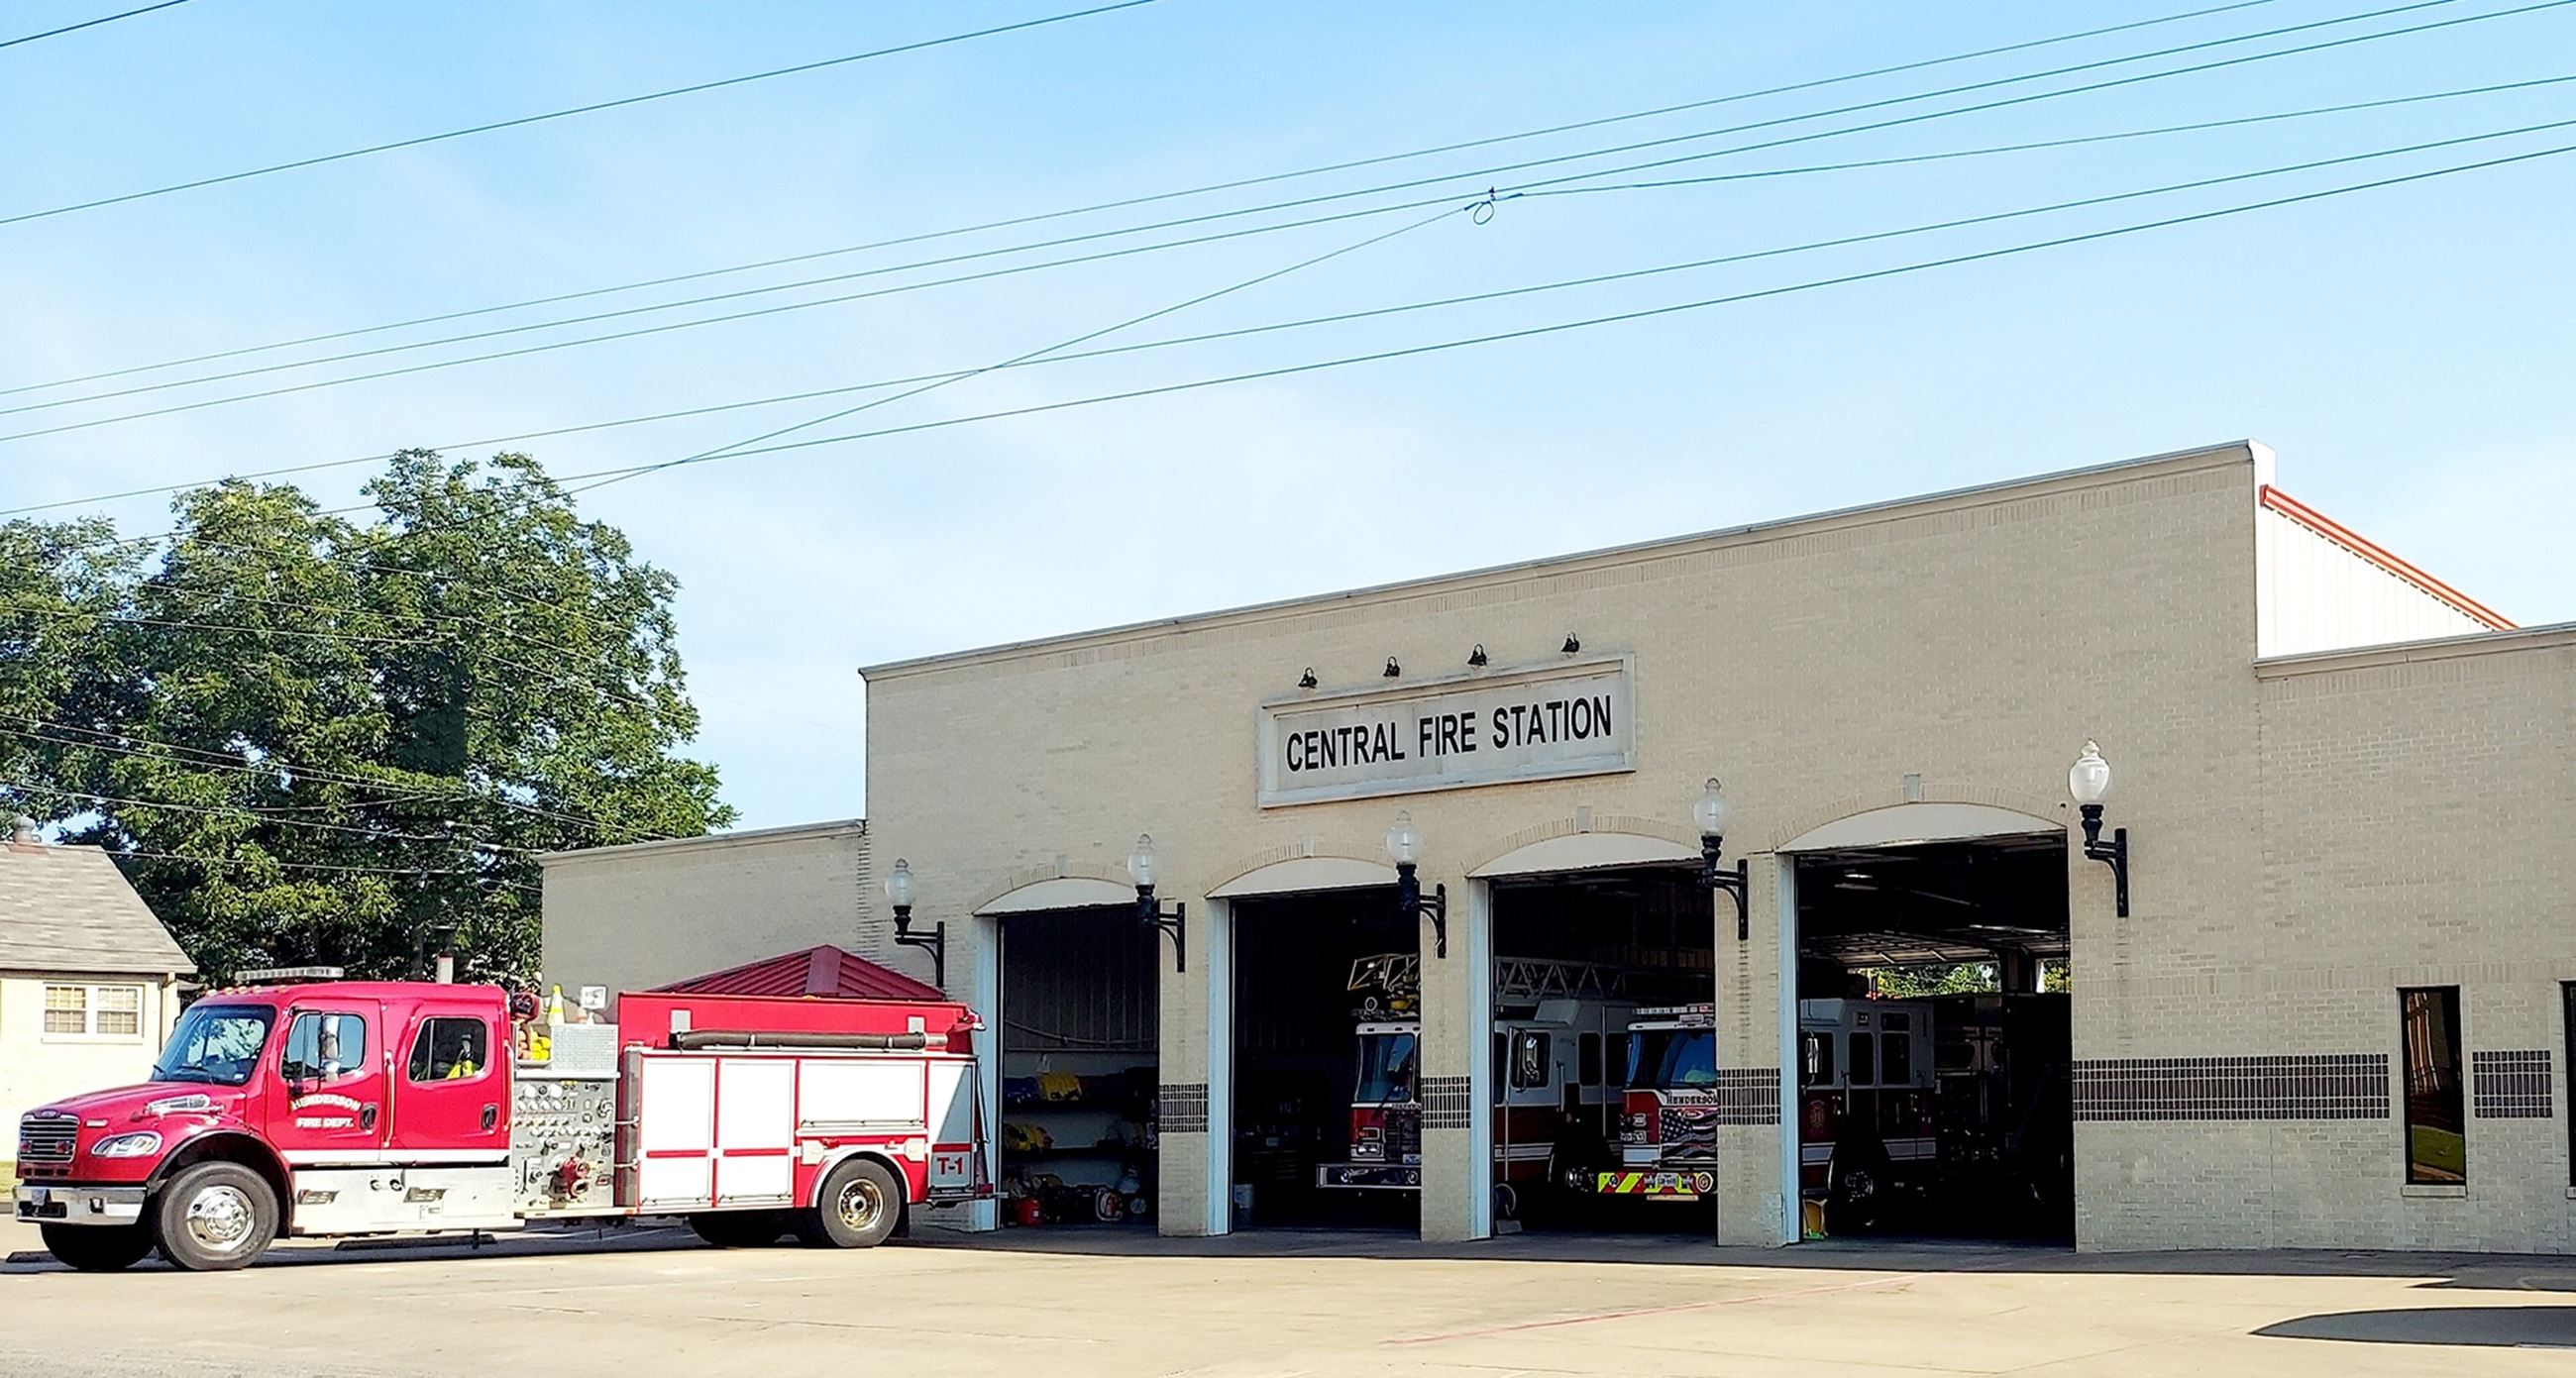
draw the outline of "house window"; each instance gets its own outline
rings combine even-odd
[[[2408,1184],[2465,1184],[2465,1093],[2460,1044],[2460,997],[2458,987],[2401,989],[2401,1003],[2407,1175]]]
[[[80,1038],[139,1039],[143,1033],[141,1022],[142,987],[129,985],[47,984],[44,989],[42,1033],[50,1037]]]

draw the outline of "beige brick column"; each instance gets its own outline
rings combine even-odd
[[[1483,881],[1450,881],[1447,956],[1438,956],[1436,927],[1427,911],[1421,923],[1423,1162],[1420,1235],[1427,1241],[1458,1242],[1491,1236],[1492,1077],[1491,1054],[1493,950],[1490,887]]]
[[[1715,894],[1718,1060],[1723,1121],[1719,1136],[1718,1241],[1730,1245],[1776,1245],[1795,1237],[1798,1215],[1794,1192],[1784,1192],[1784,1163],[1794,1160],[1794,1123],[1784,1123],[1780,1110],[1782,1085],[1794,1081],[1794,1070],[1781,1066],[1781,1021],[1784,998],[1794,1000],[1795,949],[1783,947],[1794,920],[1794,889],[1788,882],[1791,859],[1772,853],[1750,857],[1747,936],[1738,940],[1736,910],[1731,897]]]
[[[1161,976],[1159,988],[1159,1139],[1156,1230],[1164,1236],[1197,1237],[1226,1233],[1230,1226],[1229,1198],[1231,1111],[1231,927],[1225,901],[1192,898],[1185,913],[1186,970],[1175,970],[1171,940],[1157,934]]]

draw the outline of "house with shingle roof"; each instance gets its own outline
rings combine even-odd
[[[21,819],[0,851],[0,1124],[13,1129],[21,1113],[63,1096],[143,1080],[178,1015],[180,981],[196,968],[102,848],[50,845],[42,841],[31,822]],[[0,1160],[13,1155],[16,1135],[0,1141]]]

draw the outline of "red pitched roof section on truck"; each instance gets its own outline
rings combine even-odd
[[[2410,563],[2275,488],[2266,484],[2258,490],[2261,507],[2275,512],[2329,540],[2492,630],[2514,630],[2515,623]]]
[[[944,1002],[949,999],[940,989],[829,945],[820,945],[655,988],[655,993],[768,996]]]

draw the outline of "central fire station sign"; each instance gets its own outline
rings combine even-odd
[[[1272,701],[1259,708],[1258,803],[1266,807],[1635,770],[1634,698],[1628,662],[1616,659],[1579,662],[1388,689]]]

